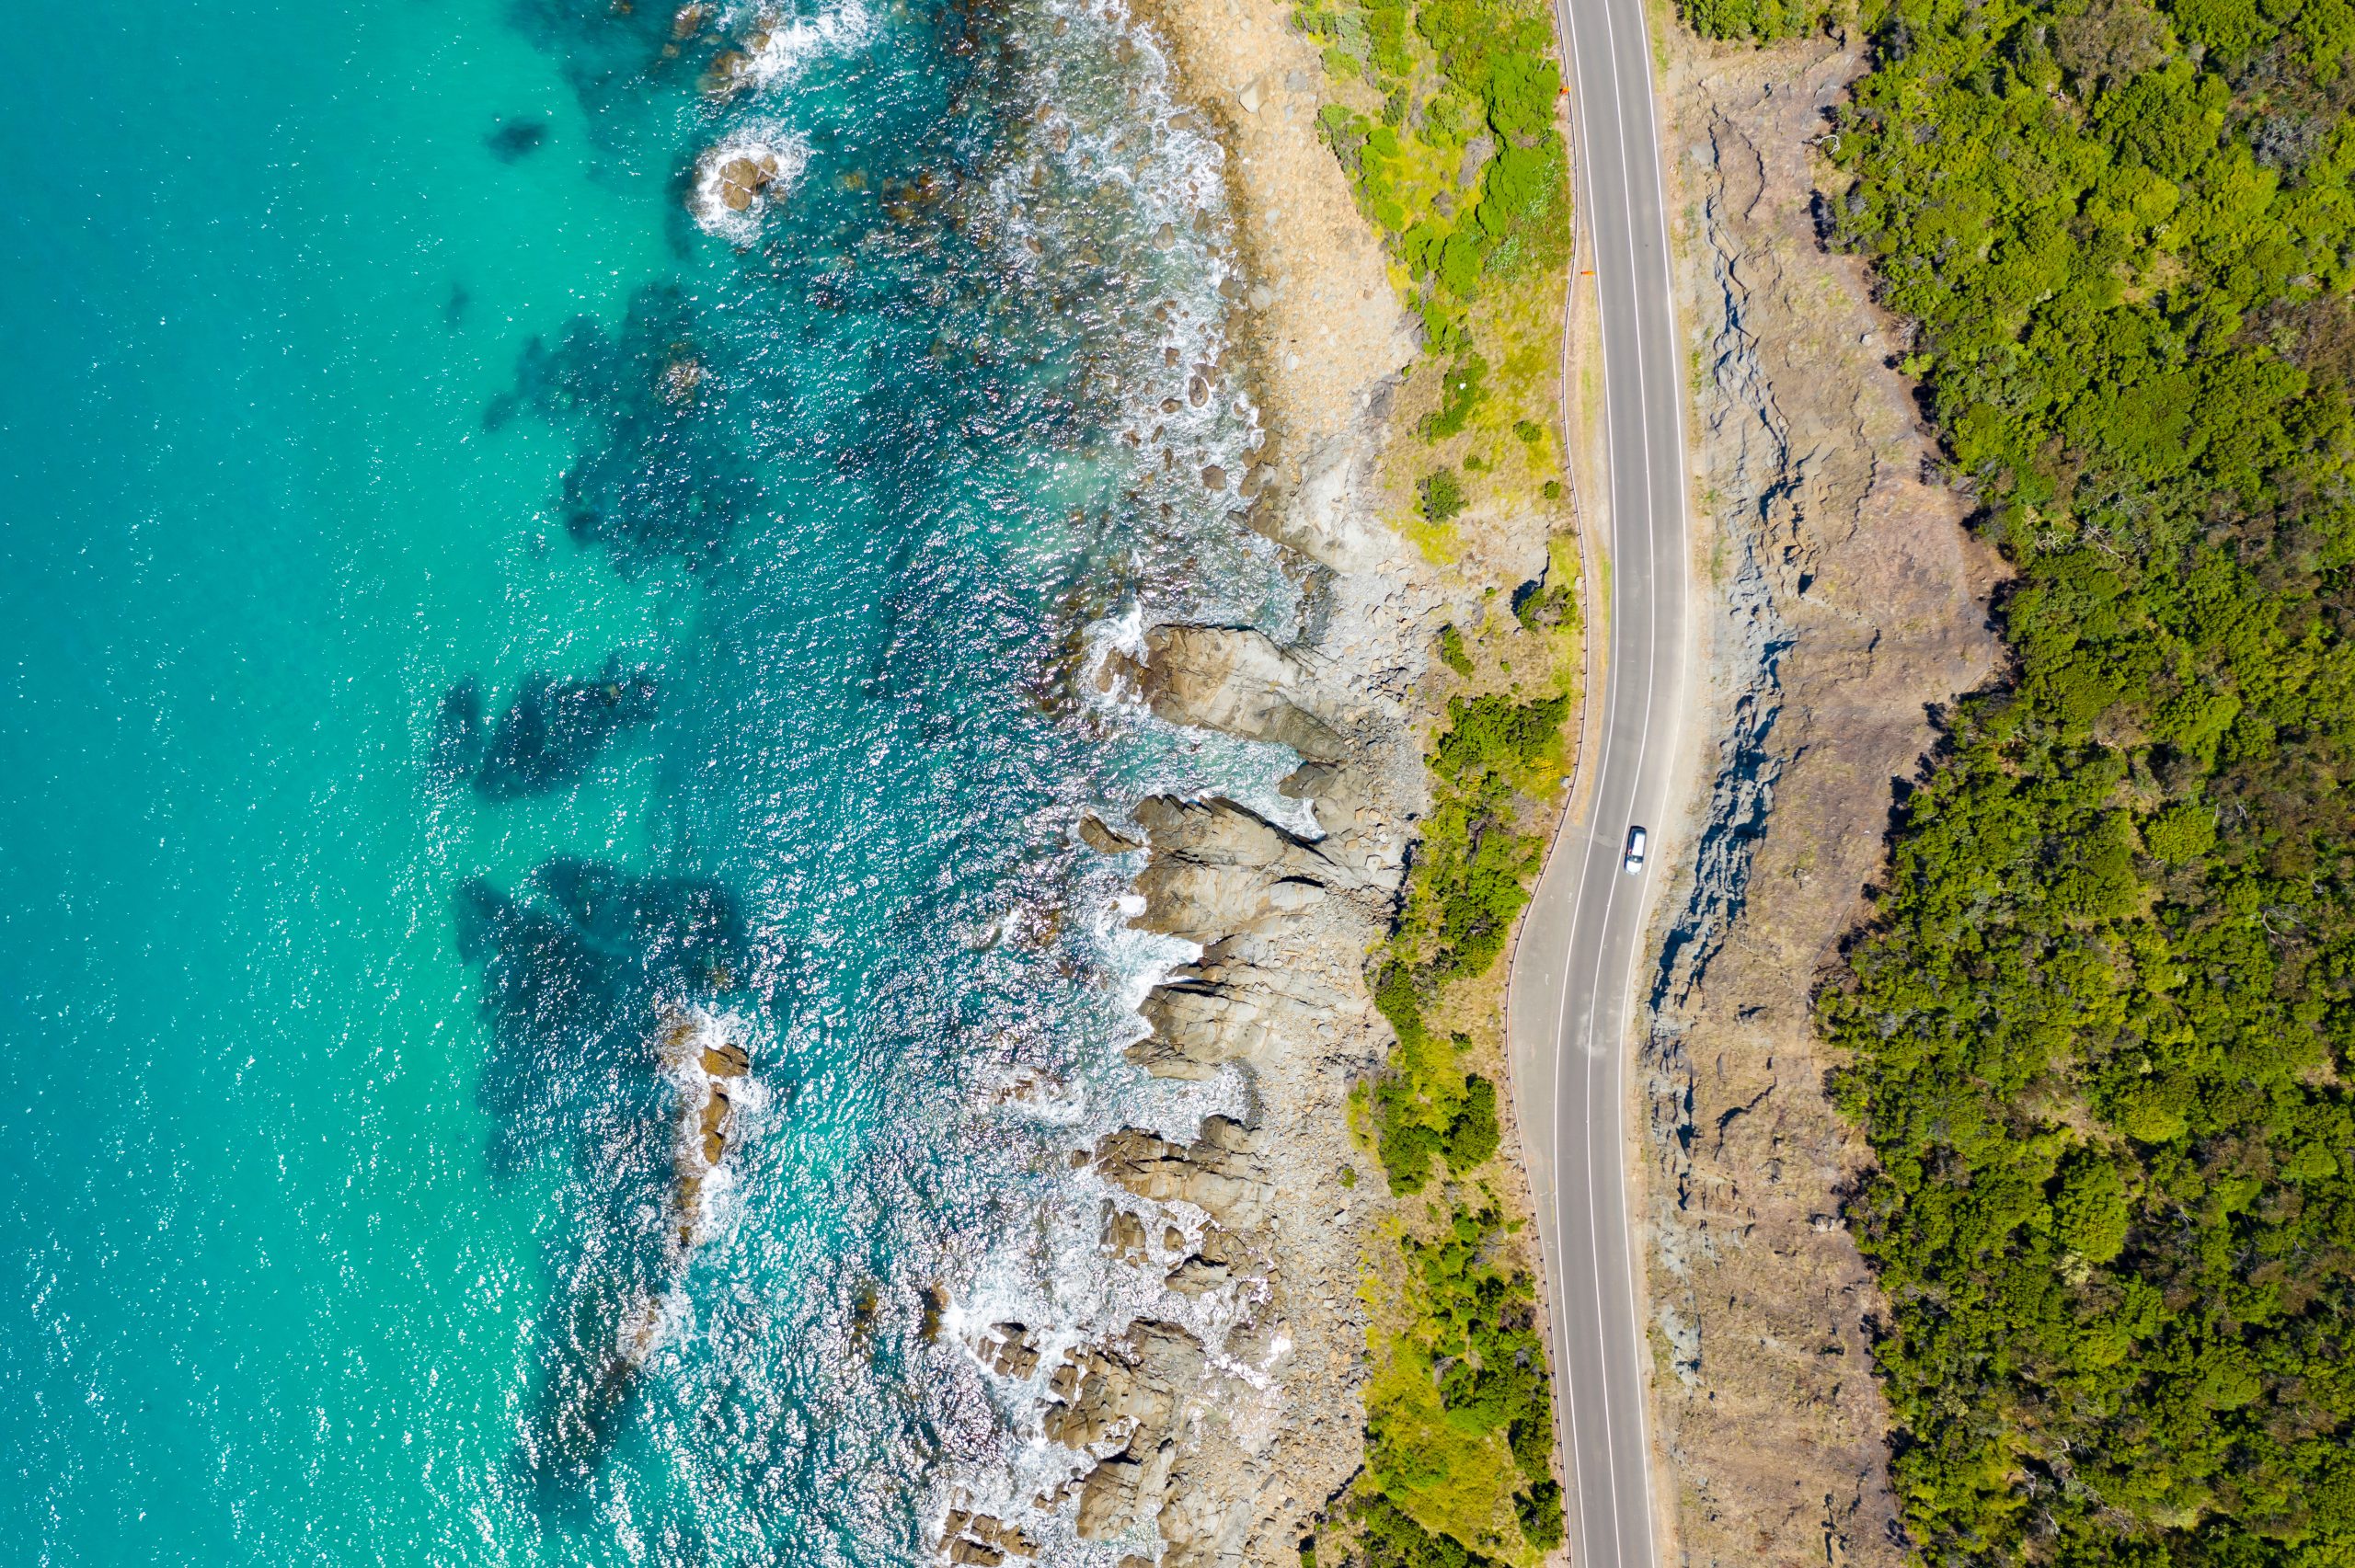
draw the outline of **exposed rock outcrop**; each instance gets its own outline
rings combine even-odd
[[[1212,728],[1246,738],[1289,746],[1306,761],[1332,761],[1347,754],[1347,742],[1329,721],[1304,704],[1316,681],[1305,653],[1282,647],[1255,628],[1163,624],[1145,634],[1145,656],[1141,661],[1118,653],[1106,660],[1105,680],[1132,681],[1153,713],[1170,723]]]
[[[1205,1119],[1200,1138],[1193,1144],[1180,1147],[1143,1129],[1124,1128],[1106,1136],[1097,1146],[1092,1162],[1106,1179],[1142,1197],[1161,1202],[1176,1200],[1189,1203],[1231,1227],[1248,1228],[1266,1216],[1271,1187],[1259,1174],[1260,1140],[1238,1123],[1222,1116]]]
[[[658,1059],[677,1092],[679,1110],[673,1158],[673,1212],[670,1230],[672,1253],[680,1261],[705,1239],[710,1226],[706,1191],[735,1140],[735,1101],[750,1070],[750,1058],[723,1016],[697,1007],[680,1007],[662,1013],[657,1043]]]
[[[1149,992],[1139,1011],[1153,1032],[1127,1048],[1129,1059],[1158,1077],[1206,1081],[1230,1062],[1264,1062],[1288,1039],[1314,1033],[1317,1022],[1351,1002],[1350,993],[1311,973],[1254,963],[1244,953],[1244,944],[1231,938],[1211,944],[1197,962],[1180,967]]]
[[[1157,795],[1139,804],[1134,817],[1146,832],[1153,854],[1135,885],[1146,906],[1131,922],[1135,928],[1207,944],[1238,934],[1260,933],[1318,904],[1345,875],[1318,848],[1225,798],[1199,802]]]
[[[1080,840],[1086,846],[1098,853],[1109,855],[1129,853],[1143,847],[1143,842],[1118,832],[1092,813],[1082,817],[1076,831]]]

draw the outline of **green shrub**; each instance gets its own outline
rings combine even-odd
[[[1513,1500],[1518,1523],[1525,1539],[1537,1551],[1549,1552],[1562,1544],[1567,1531],[1560,1484],[1548,1478],[1534,1483],[1530,1488],[1516,1494]]]
[[[1469,678],[1475,673],[1475,666],[1467,652],[1461,633],[1451,624],[1442,626],[1439,635],[1440,653],[1442,663],[1461,677]]]
[[[1377,1492],[1369,1494],[1355,1511],[1365,1568],[1496,1568],[1493,1560],[1471,1551],[1449,1535],[1429,1532],[1389,1499]]]
[[[1441,1150],[1450,1169],[1458,1175],[1467,1173],[1490,1160],[1500,1145],[1495,1086],[1484,1077],[1470,1075],[1466,1079],[1464,1102],[1451,1119]]]
[[[1442,465],[1433,469],[1425,475],[1419,487],[1419,509],[1426,519],[1435,524],[1443,524],[1461,514],[1467,504],[1462,484],[1453,469]]]
[[[2106,1264],[2118,1256],[2123,1246],[2130,1220],[2127,1189],[2115,1166],[2106,1157],[2087,1151],[2074,1158],[2064,1171],[2061,1188],[2052,1204],[2056,1241],[2065,1249],[2094,1264]]]
[[[1456,360],[1443,375],[1440,407],[1425,421],[1424,436],[1434,442],[1460,433],[1487,397],[1485,380],[1489,368],[1484,359],[1476,353],[1468,353]]]
[[[1679,12],[1687,25],[1705,36],[1726,40],[1739,40],[1769,42],[1811,31],[1824,24],[1827,9],[1821,0],[1679,0]]]

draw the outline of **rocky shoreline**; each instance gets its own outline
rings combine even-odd
[[[1425,675],[1443,625],[1477,626],[1500,590],[1545,576],[1549,516],[1493,507],[1464,520],[1461,555],[1442,568],[1397,532],[1396,480],[1384,467],[1418,339],[1392,283],[1388,262],[1317,125],[1324,74],[1317,51],[1271,0],[1149,0],[1133,19],[1166,62],[1180,109],[1214,131],[1242,274],[1224,328],[1264,437],[1238,486],[1249,526],[1281,544],[1303,593],[1298,634],[1284,642],[1251,626],[1165,624],[1082,666],[1076,679],[1098,700],[1139,704],[1167,724],[1291,748],[1301,762],[1279,788],[1303,813],[1278,823],[1234,799],[1164,796],[1104,804],[1075,825],[1078,841],[1132,872],[1132,926],[1199,945],[1200,955],[1149,990],[1129,1059],[1155,1078],[1241,1083],[1241,1109],[1206,1116],[1191,1134],[1120,1126],[1070,1153],[1073,1169],[1103,1187],[1098,1245],[1111,1267],[1136,1272],[1163,1303],[1071,1348],[1019,1322],[960,1325],[962,1343],[992,1372],[1029,1391],[1014,1425],[1075,1454],[1072,1482],[1027,1501],[948,1497],[932,1542],[943,1560],[983,1568],[1057,1553],[1046,1535],[1116,1545],[1122,1568],[1298,1563],[1302,1539],[1364,1464],[1368,1261],[1404,1211],[1352,1139],[1350,1100],[1396,1044],[1368,991],[1368,961],[1390,932],[1430,788],[1424,749],[1444,704]],[[1491,1180],[1510,1208],[1527,1210],[1517,1162]]]
[[[1375,1223],[1396,1208],[1379,1179],[1357,1182],[1349,1100],[1395,1040],[1367,992],[1367,959],[1389,931],[1428,789],[1423,745],[1434,707],[1422,678],[1441,624],[1477,621],[1484,582],[1543,573],[1545,520],[1511,520],[1476,536],[1474,562],[1442,574],[1386,522],[1382,458],[1414,339],[1373,236],[1316,129],[1318,55],[1265,0],[1154,0],[1141,20],[1169,58],[1178,93],[1218,131],[1247,282],[1229,324],[1268,438],[1249,477],[1250,525],[1289,548],[1305,589],[1302,635],[1285,645],[1251,627],[1165,624],[1145,631],[1142,652],[1109,654],[1093,674],[1100,692],[1141,703],[1162,721],[1289,747],[1303,760],[1280,792],[1304,805],[1317,831],[1299,833],[1230,800],[1154,797],[1082,823],[1080,837],[1098,853],[1138,857],[1136,927],[1200,944],[1201,956],[1152,989],[1139,1010],[1150,1030],[1128,1053],[1149,1074],[1182,1081],[1241,1072],[1247,1107],[1241,1119],[1211,1116],[1189,1142],[1122,1127],[1073,1157],[1137,1205],[1107,1204],[1101,1245],[1118,1264],[1157,1272],[1181,1296],[1224,1290],[1251,1307],[1216,1345],[1177,1324],[1141,1317],[1108,1342],[1073,1351],[1050,1373],[1042,1431],[1093,1461],[1064,1500],[1083,1540],[1155,1534],[1161,1564],[1294,1563],[1302,1537],[1362,1465],[1368,1322],[1361,1290]],[[943,1554],[983,1568],[1037,1549],[960,1507],[943,1519]]]
[[[1150,1030],[1128,1053],[1149,1074],[1201,1081],[1235,1067],[1247,1085],[1245,1117],[1210,1116],[1186,1143],[1132,1127],[1113,1131],[1074,1158],[1140,1206],[1108,1206],[1102,1243],[1117,1263],[1162,1272],[1173,1292],[1232,1290],[1254,1308],[1213,1345],[1176,1324],[1140,1319],[1109,1343],[1077,1351],[1051,1374],[1043,1431],[1094,1459],[1072,1500],[1079,1538],[1098,1540],[1152,1524],[1166,1564],[1292,1562],[1307,1524],[1361,1464],[1365,1318],[1358,1295],[1367,1229],[1380,1201],[1351,1179],[1348,1094],[1390,1044],[1365,987],[1365,956],[1388,930],[1425,784],[1410,692],[1434,596],[1402,560],[1361,572],[1319,561],[1317,635],[1287,647],[1249,628],[1165,624],[1147,633],[1143,658],[1109,658],[1097,678],[1168,722],[1292,746],[1304,759],[1281,789],[1305,805],[1320,833],[1304,836],[1228,799],[1145,798],[1124,823],[1089,825],[1092,848],[1138,858],[1136,927],[1200,944],[1200,956],[1153,989],[1139,1009]],[[1368,529],[1373,409],[1355,446],[1340,452],[1342,512]],[[1279,479],[1263,516],[1298,516],[1303,486]]]

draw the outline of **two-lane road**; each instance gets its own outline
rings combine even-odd
[[[1652,1568],[1661,1558],[1654,1523],[1633,1231],[1626,1186],[1629,1031],[1644,966],[1649,895],[1671,841],[1671,797],[1684,703],[1689,559],[1682,357],[1675,327],[1659,133],[1645,0],[1556,0],[1569,61],[1580,211],[1601,334],[1606,486],[1580,475],[1590,524],[1600,509],[1606,531],[1591,542],[1603,563],[1602,670],[1569,813],[1551,853],[1514,956],[1511,999],[1516,1083],[1551,1288],[1560,1431],[1567,1457],[1572,1556],[1579,1568]],[[1634,876],[1621,868],[1628,829],[1639,822],[1651,830],[1647,864]]]

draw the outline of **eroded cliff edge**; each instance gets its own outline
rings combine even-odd
[[[1892,783],[1912,777],[1933,739],[1932,709],[1982,681],[1999,652],[1983,613],[1996,563],[1963,532],[1964,504],[1933,477],[1934,453],[1893,361],[1905,347],[1872,302],[1861,265],[1822,248],[1813,223],[1825,113],[1862,69],[1861,40],[1803,40],[1763,50],[1710,45],[1668,22],[1663,90],[1683,325],[1695,353],[1699,504],[1715,546],[1697,636],[1712,679],[1694,834],[1698,862],[1669,897],[1652,1000],[1658,1012],[1640,1064],[1657,1438],[1673,1490],[1680,1560],[1691,1564],[1899,1563],[1904,1552],[1887,1477],[1887,1422],[1868,1358],[1878,1298],[1840,1213],[1844,1183],[1867,1152],[1829,1101],[1809,997],[1884,858]]]

